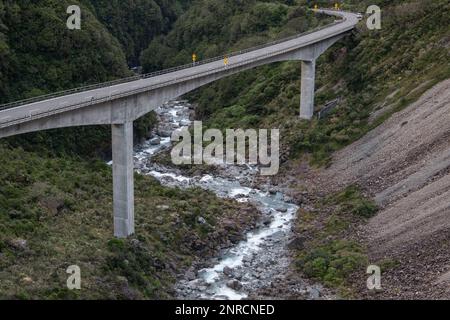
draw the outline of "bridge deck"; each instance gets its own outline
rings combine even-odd
[[[229,63],[226,67],[222,60],[214,61],[151,77],[85,91],[75,93],[17,106],[0,111],[0,128],[6,127],[34,119],[83,107],[90,103],[94,104],[133,95],[179,82],[182,82],[204,76],[212,73],[219,72],[225,68],[232,69],[250,63],[309,45],[346,32],[354,28],[358,21],[356,14],[347,12],[328,10],[318,10],[323,13],[344,18],[339,21],[315,31],[272,45],[235,55],[229,56]]]

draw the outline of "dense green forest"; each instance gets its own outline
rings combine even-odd
[[[167,33],[178,16],[182,14],[192,0],[140,0],[136,1],[104,0],[89,0],[82,2],[93,5],[93,11],[99,20],[121,44],[129,65],[135,66],[139,65],[139,57],[142,50],[146,48],[153,38],[161,34]]]
[[[36,1],[2,1],[0,7],[0,103],[10,101],[88,84],[101,82],[129,75],[128,65],[133,66],[137,65],[140,53],[154,37],[168,31],[171,25],[182,12],[189,2],[172,0],[108,1],[97,0],[71,1],[48,0]],[[80,4],[82,16],[82,29],[77,31],[69,30],[66,26],[67,15],[66,10],[68,5]]]
[[[269,1],[245,0],[225,1],[211,0],[194,2],[180,19],[174,25],[171,31],[166,35],[157,36],[142,54],[141,61],[144,71],[152,71],[191,62],[191,53],[196,53],[199,60],[250,47],[267,42],[273,39],[300,33],[318,24],[318,18],[311,12],[307,11],[306,7],[296,5],[294,1],[287,0]],[[324,16],[322,21],[326,21]]]

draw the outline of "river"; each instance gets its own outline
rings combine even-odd
[[[252,187],[252,181],[258,172],[258,168],[250,166],[227,166],[214,175],[210,174],[204,174],[200,176],[185,176],[178,169],[165,167],[150,160],[153,156],[170,147],[171,143],[170,138],[171,133],[191,124],[191,105],[185,101],[172,101],[156,109],[160,122],[151,139],[136,147],[134,159],[136,170],[142,174],[153,176],[166,186],[185,188],[196,186],[212,191],[219,197],[231,198],[241,202],[250,202],[256,206],[261,213],[261,222],[258,228],[247,233],[244,240],[232,247],[222,252],[219,256],[208,261],[208,267],[196,271],[179,280],[175,287],[179,299],[223,299],[237,300],[246,298],[252,292],[269,285],[275,279],[282,276],[288,269],[290,261],[286,246],[292,235],[291,226],[298,207],[285,195],[268,187],[259,189]]]

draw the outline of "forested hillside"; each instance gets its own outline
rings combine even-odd
[[[168,35],[155,38],[143,53],[141,59],[142,65],[147,72],[191,62],[191,55],[195,52],[199,60],[262,44],[276,38],[281,38],[291,35],[300,33],[318,24],[318,19],[303,6],[298,6],[295,1],[287,0],[266,1],[248,0],[244,1],[238,0],[221,1],[215,0],[208,1],[194,1],[186,12],[174,25]],[[323,22],[328,20],[323,17]]]
[[[116,1],[89,0],[79,1],[63,1],[45,0],[36,2],[24,1],[0,1],[0,84],[0,103],[10,101],[88,84],[101,82],[129,75],[128,65],[135,66],[141,50],[156,36],[168,31],[171,25],[189,1],[164,0]],[[79,4],[82,12],[82,29],[75,31],[69,30],[66,26],[67,15],[66,10],[68,5]]]
[[[199,190],[186,192],[162,187],[150,177],[138,177],[136,184],[136,210],[138,239],[122,241],[112,239],[112,192],[111,169],[97,157],[110,148],[110,127],[70,128],[24,135],[3,140],[0,146],[1,171],[0,202],[0,296],[4,298],[165,298],[173,294],[170,287],[175,279],[175,275],[199,257],[211,256],[221,245],[239,240],[244,229],[254,224],[257,211],[251,207],[216,198],[212,193]],[[130,74],[127,65],[135,65],[140,48],[151,46],[148,42],[156,35],[171,30],[171,25],[184,10],[202,10],[218,5],[219,1],[197,1],[189,8],[190,1],[74,1],[0,1],[0,101],[5,102],[112,79]],[[214,19],[222,18],[223,29],[236,14],[240,20],[253,5],[255,9],[252,17],[259,36],[248,43],[243,42],[240,46],[261,42],[281,34],[285,23],[296,18],[300,19],[305,9],[297,9],[287,2],[225,1],[214,15]],[[77,294],[64,288],[65,270],[71,260],[79,263],[84,271],[84,285],[89,289]],[[82,30],[74,32],[66,28],[66,6],[80,2],[82,10]],[[222,42],[221,30],[214,30],[204,24],[204,37],[212,30],[212,38],[218,47],[208,54],[217,54],[229,47]],[[151,117],[136,123],[138,131],[145,134],[155,122]],[[237,48],[236,40],[253,37],[252,31],[239,35],[240,31],[227,43]],[[299,30],[305,30],[319,21],[309,14]],[[180,55],[180,60],[190,59],[190,48]],[[205,226],[196,223],[199,214],[209,223]],[[195,24],[196,13],[184,19]],[[268,22],[264,13],[272,11],[273,15]],[[195,39],[197,31],[193,30],[188,41]],[[156,51],[154,57],[162,57],[164,52]],[[229,5],[234,10],[220,12]],[[290,33],[296,32],[297,25],[293,24]],[[204,38],[203,45],[209,46]]]
[[[92,13],[94,12],[99,20],[121,44],[129,65],[135,66],[139,66],[139,57],[142,50],[146,48],[153,38],[161,34],[167,33],[176,19],[188,6],[191,0],[140,0],[136,1],[104,0],[88,0],[82,2],[93,5]]]

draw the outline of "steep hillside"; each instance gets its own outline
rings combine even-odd
[[[363,187],[366,193],[373,197],[380,208],[380,212],[361,228],[364,241],[371,261],[390,259],[395,262],[393,266],[385,271],[383,297],[432,298],[450,298],[448,283],[443,276],[450,272],[448,251],[450,238],[450,139],[450,80],[446,80],[425,93],[418,101],[395,115],[364,137],[333,156],[333,163],[325,173],[324,180],[339,185],[357,184]]]
[[[195,93],[191,97],[198,105],[198,117],[208,120],[208,126],[221,128],[232,127],[262,127],[266,128],[279,127],[282,131],[282,142],[285,153],[284,158],[294,158],[301,153],[313,153],[313,163],[321,165],[328,163],[330,154],[358,138],[397,111],[414,101],[426,90],[438,82],[450,76],[448,41],[450,36],[447,21],[450,9],[448,1],[413,1],[396,5],[389,5],[384,1],[378,1],[384,10],[382,30],[370,32],[363,23],[354,34],[336,45],[319,58],[316,88],[316,109],[319,110],[325,102],[337,98],[341,99],[336,111],[325,120],[308,123],[296,121],[299,110],[300,80],[300,63],[293,62],[263,67],[219,81]]]
[[[124,77],[132,74],[128,69],[128,65],[135,65],[141,51],[155,36],[167,31],[189,1],[168,0],[146,0],[129,2],[119,1],[49,1],[36,2],[6,1],[0,2],[0,103],[22,99],[43,94]],[[72,128],[24,135],[6,140],[13,147],[22,147],[27,150],[60,154],[65,153],[91,157],[99,155],[105,158],[110,157],[110,127],[98,127]],[[71,31],[66,28],[67,6],[80,3],[82,14],[82,30]],[[155,123],[155,116],[151,114],[135,123],[136,141],[146,135]]]
[[[319,22],[315,15],[307,11],[305,7],[297,5],[294,1],[288,0],[261,1],[255,0],[227,0],[223,1],[215,0],[207,1],[194,1],[184,15],[177,20],[172,29],[167,35],[156,38],[142,54],[141,62],[145,71],[151,71],[192,62],[191,57],[194,52],[199,60],[219,55],[265,43],[272,39],[284,37],[302,32],[316,26]],[[331,21],[324,17],[323,21]]]
[[[361,298],[448,299],[449,247],[449,185],[450,151],[449,138],[450,81],[447,79],[428,90],[417,100],[357,141],[334,154],[330,166],[325,169],[312,168],[303,160],[290,161],[277,181],[292,188],[294,197],[303,204],[298,214],[297,239],[292,243],[296,258],[296,270],[293,275],[304,275],[321,281],[344,297]],[[368,291],[366,268],[372,264],[380,266],[382,273],[382,290]]]
[[[253,225],[257,216],[257,210],[249,206],[218,198],[211,193],[198,189],[182,190],[163,187],[151,177],[135,175],[135,196],[137,237],[126,240],[113,239],[112,192],[112,171],[103,161],[86,161],[69,157],[54,158],[32,152],[25,152],[19,148],[13,150],[0,146],[0,254],[0,299],[119,299],[168,298],[173,295],[172,286],[178,274],[200,258],[211,257],[219,249],[228,243],[239,241],[245,229]],[[81,268],[83,290],[69,291],[66,286],[66,268],[75,264]],[[208,222],[202,225],[197,222],[200,216]]]
[[[166,33],[170,30],[172,25],[190,3],[192,0],[142,0],[134,1],[88,0],[84,3],[91,4],[96,15],[99,20],[121,44],[129,65],[133,66],[137,66],[139,62],[139,57],[141,53],[156,36]]]
[[[0,1],[0,8],[0,89],[0,103],[94,83],[102,82],[131,74],[126,65],[135,65],[142,49],[146,47],[154,37],[168,31],[171,25],[190,1],[170,0],[111,1],[92,0],[74,1],[60,1],[46,0],[37,2],[23,1]],[[80,5],[82,14],[82,30],[72,31],[67,29],[66,22],[68,15],[66,11],[67,7],[74,4]]]
[[[67,1],[52,1],[48,0],[37,3],[14,1],[2,1],[0,8],[1,29],[3,42],[0,65],[0,103],[79,86],[83,84],[99,82],[124,76],[128,74],[125,57],[118,42],[95,17],[91,12],[83,7],[83,28],[79,31],[74,32],[67,29],[66,24],[67,15],[66,10],[69,5],[74,3]]]
[[[293,140],[293,149],[302,157],[291,156],[277,182],[292,187],[294,197],[303,204],[298,216],[297,227],[297,238],[293,243],[296,260],[296,273],[321,281],[344,297],[373,298],[448,298],[448,255],[444,252],[448,246],[448,159],[450,51],[449,46],[450,32],[446,18],[450,13],[450,4],[446,1],[411,1],[394,4],[384,9],[383,29],[375,32],[360,28],[353,38],[348,39],[345,47],[338,46],[319,62],[318,103],[340,97],[340,102],[337,108],[328,118],[308,124],[293,125],[287,133],[298,141]],[[366,269],[369,264],[380,265],[382,272],[382,290],[378,293],[368,290]],[[329,167],[313,168],[310,163]]]

